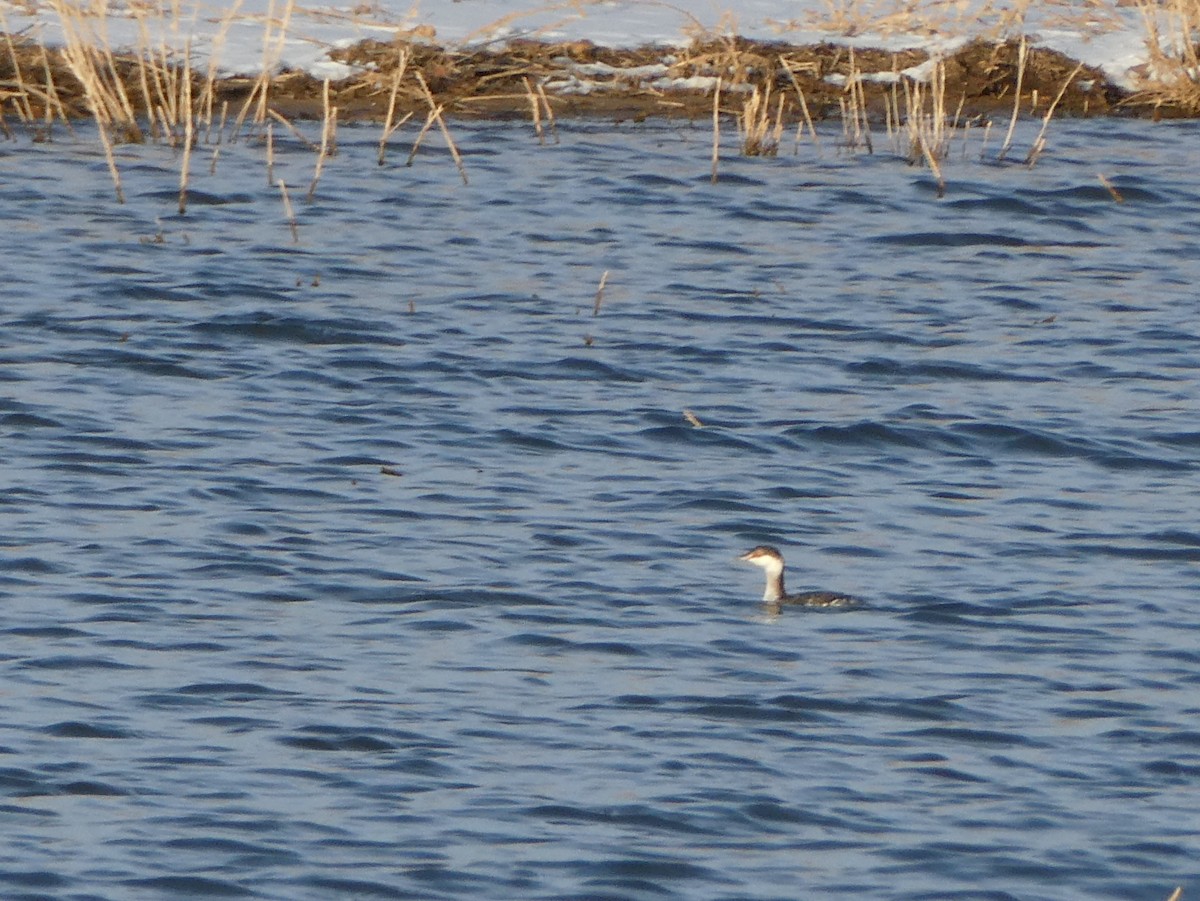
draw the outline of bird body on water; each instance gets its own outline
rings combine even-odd
[[[788,595],[784,585],[784,560],[779,550],[771,546],[760,545],[742,555],[738,559],[762,567],[765,573],[766,581],[763,601],[773,607],[788,605],[829,608],[857,606],[861,601],[845,593],[826,591],[809,591]]]

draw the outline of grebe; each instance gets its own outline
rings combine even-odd
[[[856,598],[842,593],[825,591],[812,591],[789,595],[785,592],[784,581],[784,560],[779,550],[773,547],[764,545],[756,547],[737,558],[764,568],[766,580],[763,601],[774,608],[785,604],[815,607],[842,607],[855,606],[860,603]]]

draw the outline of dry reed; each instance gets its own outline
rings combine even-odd
[[[779,62],[787,74],[796,92],[802,115],[802,121],[797,127],[796,141],[798,145],[803,136],[803,127],[807,126],[812,143],[815,147],[819,147],[819,140],[813,122],[805,95],[797,77],[791,65],[785,58],[781,56]]]
[[[323,104],[324,114],[320,145],[317,155],[317,159],[313,178],[306,196],[307,201],[312,201],[323,170],[325,160],[335,153],[337,108],[331,105],[330,96],[330,80],[325,78],[323,86]]]
[[[936,179],[938,197],[944,196],[946,185],[940,162],[948,155],[950,138],[945,105],[945,61],[938,59],[932,69],[928,84],[904,79],[905,109],[904,123],[908,144],[907,156],[911,164],[923,159]]]
[[[16,92],[12,99],[14,107],[24,122],[31,122],[35,119],[29,100],[29,91],[24,81],[20,62],[12,36],[7,26],[6,20],[0,14],[0,27],[3,27],[5,40],[14,74],[13,82]]]
[[[178,210],[180,215],[186,214],[188,180],[192,148],[194,140],[194,116],[192,110],[191,74],[190,65],[187,61],[190,57],[190,39],[185,50],[185,69],[182,74],[181,85],[182,96],[180,105],[186,112],[184,119],[183,146],[180,181]]]
[[[783,105],[783,96],[779,97],[773,125],[771,113],[771,88],[768,83],[761,91],[755,84],[750,95],[745,101],[737,120],[743,156],[777,156],[784,128],[782,119]]]
[[[387,110],[378,149],[378,164],[381,166],[385,164],[387,142],[395,131],[411,118],[412,113],[406,113],[399,122],[394,123],[397,102],[400,85],[407,68],[410,56],[408,48],[401,48],[398,52],[397,64],[392,74],[392,81]]]
[[[411,165],[418,151],[421,141],[435,123],[439,126],[450,153],[457,167],[464,184],[468,184],[468,177],[461,157],[442,116],[443,105],[437,103],[424,78],[419,71],[414,71],[414,76],[421,88],[425,99],[429,107],[429,111],[426,122],[415,141],[406,164]]]
[[[82,87],[86,104],[100,128],[104,130],[112,129],[127,140],[137,141],[142,139],[141,131],[118,70],[113,52],[107,40],[103,17],[89,17],[85,11],[65,0],[50,0],[51,7],[59,18],[64,44],[61,52],[64,61]]]
[[[852,44],[849,48],[849,58],[850,74],[847,84],[852,96],[851,110],[856,119],[855,124],[856,137],[866,149],[869,154],[873,154],[873,147],[868,117],[863,75],[857,64],[854,48]]]
[[[1055,98],[1049,106],[1044,116],[1041,128],[1025,160],[1025,164],[1031,168],[1044,150],[1046,142],[1045,137],[1052,117],[1058,105],[1071,83],[1083,68],[1083,63],[1079,63],[1064,82]]]
[[[309,150],[315,152],[318,150],[319,145],[312,142],[291,122],[275,110],[271,108],[268,112],[268,117],[285,126],[293,136]]]
[[[112,143],[104,123],[97,118],[96,122],[100,138],[105,152],[106,160],[114,186],[118,202],[124,205],[125,201],[119,171],[116,165]]]
[[[1113,200],[1119,204],[1124,204],[1124,197],[1110,180],[1103,173],[1097,173],[1097,178],[1109,193]]]
[[[545,137],[541,122],[541,104],[540,99],[534,92],[528,77],[523,77],[523,81],[530,107],[531,116],[535,131],[536,136],[540,145],[545,145]]]
[[[720,149],[720,123],[719,119],[720,111],[721,80],[719,76],[714,87],[712,111],[712,129],[711,170],[711,183],[716,185],[718,178],[719,155]]]
[[[210,140],[212,131],[216,81],[218,73],[220,50],[223,46],[234,19],[240,10],[243,0],[236,0],[221,20],[218,30],[211,43],[209,54],[209,63],[199,105],[204,114],[206,126],[206,141]],[[227,105],[226,101],[222,108],[221,126],[217,131],[218,136],[222,135]]]
[[[556,118],[543,84],[540,81],[537,86],[537,91],[542,103],[544,114],[548,122],[552,137],[555,144],[559,143]]]
[[[1027,59],[1027,38],[1022,34],[1018,49],[1017,71],[1013,111],[1010,119],[1009,126],[1000,150],[997,155],[997,161],[1003,160],[1011,146],[1020,109],[1022,94],[1022,88]]]
[[[594,302],[593,317],[598,316],[603,302],[605,289],[609,275],[609,270],[605,270],[600,278]]]
[[[1173,106],[1185,114],[1200,115],[1200,26],[1200,0],[1135,0],[1141,16],[1146,34],[1145,44],[1149,57],[1148,73],[1134,102],[1152,105],[1156,110],[1165,105]]]
[[[290,199],[286,184],[281,178],[278,183],[281,192],[281,196],[285,214],[289,225],[294,243],[299,243],[299,239],[298,226],[293,206]]]
[[[48,132],[53,119],[51,111],[52,106],[69,131],[73,132],[70,120],[58,93],[48,55],[44,42],[39,42],[40,55],[45,78],[45,92],[47,100],[47,106],[45,119]]]
[[[287,30],[295,5],[295,0],[286,0],[284,11],[279,20],[275,20],[275,0],[271,0],[264,23],[262,46],[261,70],[235,121],[233,139],[239,134],[252,106],[255,110],[253,124],[260,126],[264,124],[269,113],[268,101],[273,72],[281,59],[287,36]],[[272,28],[278,29],[273,33]]]

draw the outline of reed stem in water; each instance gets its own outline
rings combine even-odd
[[[399,50],[396,68],[393,72],[392,81],[387,111],[379,144],[378,155],[378,163],[381,167],[385,162],[387,143],[393,133],[411,117],[412,113],[406,113],[399,122],[393,124],[395,115],[396,105],[400,84],[407,67],[409,56],[407,48]]]
[[[721,78],[718,76],[714,89],[712,113],[712,130],[713,134],[711,156],[711,183],[716,185],[718,178],[718,173],[720,142],[720,125],[719,118],[720,108]]]
[[[1045,135],[1055,110],[1071,83],[1083,68],[1082,61],[1075,68],[1064,82],[1055,98],[1048,108],[1043,120],[1041,128],[1027,156],[1025,162],[1028,167],[1035,165],[1046,144]]]
[[[598,316],[603,302],[605,288],[609,275],[609,270],[605,270],[602,274],[598,286],[594,303],[593,316]]]
[[[278,183],[280,190],[285,213],[293,238],[293,243],[299,243],[298,227],[293,206],[290,199],[286,184],[281,178]]]
[[[1023,80],[1027,56],[1027,46],[1026,37],[1022,35],[1018,49],[1018,66],[1015,91],[1014,107],[1007,132],[997,157],[997,161],[1003,161],[1011,145],[1019,112],[1022,93]]]

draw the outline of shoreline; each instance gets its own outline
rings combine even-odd
[[[295,69],[264,76],[220,76],[162,56],[86,46],[50,47],[6,34],[7,54],[0,50],[0,99],[23,120],[121,120],[111,110],[121,109],[127,117],[178,124],[180,100],[209,119],[241,116],[254,105],[260,123],[267,112],[286,119],[324,120],[333,106],[338,121],[385,121],[432,112],[455,119],[597,117],[621,121],[681,117],[744,116],[752,96],[769,105],[768,117],[786,123],[855,119],[866,126],[904,117],[903,100],[912,91],[939,90],[938,109],[955,123],[1001,116],[1122,116],[1151,119],[1193,117],[1200,113],[1153,92],[1135,93],[1111,83],[1099,68],[1081,64],[1060,52],[1013,41],[973,40],[939,58],[926,50],[859,49],[833,43],[799,45],[734,37],[696,39],[687,46],[606,47],[586,41],[554,42],[516,39],[496,48],[452,48],[409,38],[387,42],[369,39],[329,53],[331,59],[356,70],[349,78],[329,81]]]

